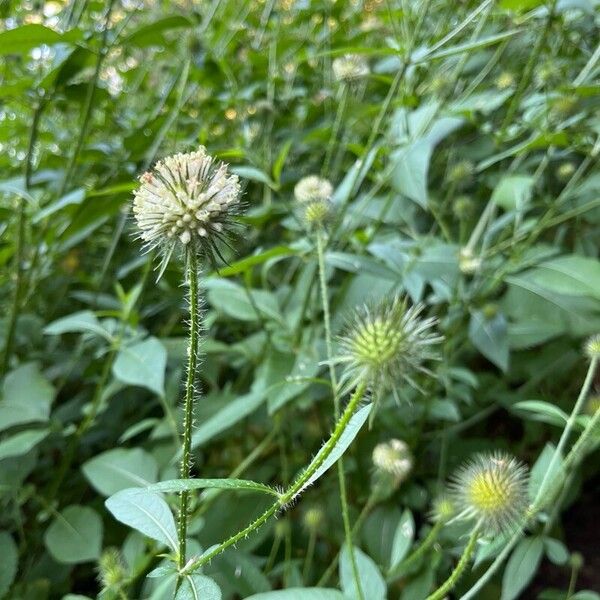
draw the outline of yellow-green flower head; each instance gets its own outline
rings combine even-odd
[[[230,173],[227,166],[207,154],[205,148],[201,146],[197,151],[185,154],[177,154],[158,161],[153,170],[143,174],[140,179],[141,184],[134,194],[133,212],[140,231],[140,236],[149,249],[162,248],[170,254],[177,245],[190,248],[197,252],[204,253],[210,258],[219,253],[217,242],[226,242],[226,236],[234,224],[234,218],[240,212],[240,188],[238,177]]]
[[[446,494],[443,494],[436,498],[434,502],[430,517],[435,522],[447,523],[456,513],[456,506],[454,501],[450,495]]]
[[[480,522],[487,533],[499,533],[515,529],[525,515],[528,507],[528,469],[524,464],[509,455],[499,452],[477,455],[460,469],[454,478],[451,487],[453,497],[460,515],[466,518],[472,518]]]
[[[317,532],[321,528],[323,524],[325,519],[325,515],[323,509],[318,506],[313,506],[307,510],[304,514],[303,519],[303,524],[307,531],[311,532]]]
[[[294,189],[294,195],[297,201],[302,204],[307,204],[315,202],[320,202],[329,201],[333,191],[333,187],[329,180],[314,175],[310,175],[299,180]]]
[[[405,382],[418,389],[414,376],[419,372],[431,374],[425,365],[426,361],[439,359],[434,346],[443,340],[433,329],[437,322],[435,318],[419,318],[424,309],[424,305],[414,305],[409,308],[406,301],[397,296],[374,307],[366,305],[357,311],[346,327],[346,333],[339,339],[340,353],[332,362],[345,366],[340,382],[348,389],[355,387],[361,382],[365,382],[371,391],[378,393],[391,389],[396,395],[396,385]]]
[[[309,229],[317,228],[325,225],[330,218],[332,213],[332,203],[324,199],[324,201],[317,201],[307,204],[304,208],[303,214],[301,215],[305,223]]]
[[[400,481],[405,480],[412,470],[413,462],[412,455],[406,443],[397,439],[391,439],[389,441],[377,444],[374,449],[372,455],[372,460],[375,467],[382,472],[391,475],[396,479]]]
[[[98,563],[98,579],[103,589],[113,590],[119,588],[125,582],[126,576],[125,567],[118,549],[110,548],[103,552]]]
[[[368,76],[370,72],[369,66],[367,60],[361,55],[353,54],[349,54],[337,58],[333,60],[332,65],[333,73],[336,80],[343,82],[353,82]]]
[[[589,338],[586,342],[584,349],[587,356],[592,359],[600,360],[600,334],[595,334]]]

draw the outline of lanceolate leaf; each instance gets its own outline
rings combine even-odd
[[[279,496],[277,490],[263,484],[247,480],[231,479],[176,479],[155,484],[148,487],[149,491],[168,492],[177,492],[204,489],[215,489],[241,491],[251,491],[269,494],[270,495]]]

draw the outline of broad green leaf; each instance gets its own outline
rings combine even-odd
[[[358,548],[354,547],[354,552],[360,585],[363,597],[372,600],[385,600],[387,587],[384,579],[375,562]],[[339,566],[341,586],[345,596],[350,600],[356,600],[360,597],[357,592],[348,550],[348,546],[344,546],[340,556],[340,564]]]
[[[570,554],[564,543],[556,539],[550,538],[544,538],[544,544],[546,555],[550,561],[557,565],[565,565],[569,559]]]
[[[530,200],[534,182],[534,178],[530,176],[514,175],[502,178],[495,188],[492,195],[492,201],[503,208],[508,211],[518,210],[525,206]]]
[[[222,409],[213,416],[202,423],[194,432],[192,438],[192,449],[201,446],[217,435],[228,429],[255,411],[265,400],[265,392],[261,388],[260,390],[251,392],[229,403]]]
[[[177,492],[202,489],[216,489],[242,491],[252,491],[269,494],[278,497],[279,493],[273,488],[253,481],[236,479],[177,479],[173,480],[160,482],[149,486],[148,489],[152,491],[165,492]]]
[[[339,590],[323,588],[290,588],[285,590],[279,590],[256,594],[250,596],[245,600],[348,600]]]
[[[347,425],[345,430],[334,447],[330,455],[325,459],[323,463],[308,480],[301,489],[300,492],[309,487],[337,462],[347,449],[355,438],[366,421],[371,411],[373,405],[369,404],[362,407],[354,413]],[[324,452],[322,447],[318,454]]]
[[[37,364],[33,363],[28,363],[22,365],[7,375],[4,381],[2,398],[0,402],[0,431],[7,429],[15,425],[21,425],[26,423],[43,422],[48,420],[50,413],[50,409],[54,396],[54,389],[41,373]]]
[[[85,197],[85,188],[77,188],[58,199],[37,212],[32,220],[33,223],[37,223],[61,210],[67,206],[81,204]]]
[[[503,314],[499,313],[495,316],[491,318],[487,318],[482,311],[472,311],[469,326],[469,338],[476,348],[487,358],[505,372],[508,368],[509,356],[509,351],[506,320]]]
[[[10,457],[21,456],[27,453],[32,449],[40,442],[48,436],[49,430],[30,430],[21,432],[4,439],[0,444],[0,460]]]
[[[167,357],[166,349],[157,338],[151,337],[143,341],[120,349],[113,366],[113,374],[120,381],[127,384],[147,388],[160,396],[164,396],[164,380]]]
[[[59,43],[68,43],[78,40],[81,36],[80,32],[75,30],[62,34],[40,24],[26,24],[16,28],[0,32],[0,55],[17,54],[21,54],[26,52],[33,48],[43,44],[47,45],[51,45]]]
[[[524,411],[528,415],[531,420],[536,420],[552,424],[560,427],[564,426],[569,416],[558,407],[547,402],[538,400],[527,400],[515,403],[511,408],[517,411]]]
[[[503,575],[501,600],[515,600],[527,586],[533,578],[538,568],[541,561],[544,546],[542,538],[538,537],[532,537],[521,540],[512,553]]]
[[[243,178],[265,184],[273,190],[279,190],[279,185],[271,179],[269,175],[260,169],[247,165],[241,165],[230,168],[232,172]]]
[[[175,600],[221,600],[222,596],[219,586],[210,578],[200,574],[191,574],[186,576],[175,596]]]
[[[96,560],[100,557],[102,546],[103,526],[101,518],[92,508],[76,505],[72,505],[60,512],[52,522],[46,531],[44,538],[45,544],[52,557],[60,563],[73,564],[88,562]]]
[[[9,590],[16,576],[18,563],[18,549],[11,535],[5,531],[0,531],[0,554],[3,558],[0,562],[0,597],[3,597]]]
[[[148,486],[156,481],[158,472],[158,466],[153,456],[139,448],[127,449],[116,448],[97,455],[83,464],[82,471],[90,483],[98,492],[107,497],[127,488]]]
[[[178,537],[175,522],[169,506],[161,496],[145,489],[134,489],[120,490],[105,501],[106,507],[117,520],[153,539],[168,546],[175,552],[178,548]]]
[[[148,46],[165,44],[166,40],[164,33],[175,29],[190,28],[195,24],[193,20],[183,15],[174,15],[157,20],[152,23],[140,26],[129,34],[121,43],[124,46],[148,47]]]
[[[94,313],[89,310],[84,310],[69,315],[52,322],[44,328],[44,333],[51,335],[59,335],[72,332],[93,332],[109,340],[113,339],[108,331],[103,327]]]
[[[531,501],[535,500],[542,483],[548,474],[548,482],[562,476],[562,456],[555,462],[551,473],[547,474],[556,449],[551,443],[546,445],[531,469],[529,480],[529,497]],[[548,491],[548,483],[543,487]]]
[[[411,511],[406,509],[403,513],[395,532],[393,540],[392,549],[389,565],[391,570],[405,558],[412,544],[415,533],[415,523]]]
[[[280,257],[293,256],[298,252],[289,246],[277,246],[266,251],[243,258],[219,269],[217,274],[221,277],[226,277],[245,272],[255,266],[271,260],[273,258]]]
[[[394,169],[392,177],[392,183],[396,191],[411,199],[425,209],[428,203],[428,196],[427,183],[430,159],[434,148],[428,140],[424,139],[414,142],[410,145],[392,154],[391,158],[394,164]]]

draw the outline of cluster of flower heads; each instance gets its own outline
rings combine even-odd
[[[529,505],[528,494],[528,468],[512,456],[498,452],[477,455],[458,470],[451,483],[450,492],[460,517],[478,521],[485,533],[496,534],[513,530],[519,526],[526,514]]]
[[[367,60],[363,56],[355,54],[349,54],[337,58],[333,60],[332,65],[333,73],[336,80],[343,82],[354,82],[369,75],[370,71]]]
[[[436,360],[440,358],[434,346],[444,339],[433,330],[437,322],[435,318],[420,318],[424,305],[415,305],[408,307],[406,300],[396,296],[391,300],[385,301],[374,307],[366,305],[356,311],[354,316],[347,324],[345,334],[339,338],[340,353],[333,360],[333,364],[340,364],[345,367],[340,382],[345,390],[356,386],[363,381],[372,392],[381,393],[391,389],[397,397],[397,385],[403,381],[415,388],[420,389],[414,377],[419,372],[431,374],[425,365],[428,360]]]
[[[152,171],[144,173],[140,178],[141,185],[134,193],[133,212],[140,231],[140,236],[149,249],[163,248],[169,256],[177,245],[191,248],[195,251],[205,253],[212,261],[215,253],[219,255],[218,242],[226,242],[226,236],[234,223],[234,218],[240,211],[240,188],[238,177],[229,172],[226,164],[216,162],[214,158],[207,154],[204,147],[200,147],[197,151],[185,154],[177,154],[159,161]]]
[[[301,179],[296,185],[294,189],[294,195],[301,211],[301,218],[309,228],[322,226],[328,219],[331,213],[331,196],[333,192],[332,184],[326,179],[314,175],[310,175]]]

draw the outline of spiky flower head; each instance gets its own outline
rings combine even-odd
[[[510,455],[500,452],[478,454],[458,470],[451,484],[451,491],[459,512],[464,518],[472,518],[480,522],[485,532],[493,534],[512,530],[518,527],[528,508],[528,470],[525,465]]]
[[[424,364],[428,361],[438,359],[438,352],[432,347],[443,340],[433,329],[437,322],[435,318],[420,318],[424,305],[414,305],[409,308],[406,300],[397,296],[390,300],[385,300],[375,307],[366,305],[357,311],[347,325],[345,334],[339,340],[340,354],[332,360],[334,364],[342,364],[345,368],[340,381],[348,390],[364,381],[372,392],[381,393],[391,389],[396,395],[396,385],[404,381],[415,388],[420,389],[414,378],[418,372],[431,374]]]
[[[442,494],[435,499],[430,515],[431,521],[445,523],[451,519],[456,513],[456,506],[452,497],[447,494]]]
[[[375,446],[372,455],[372,460],[375,467],[379,470],[394,477],[397,480],[402,481],[406,479],[412,469],[413,463],[412,455],[406,443],[397,439],[390,439],[389,441],[380,443]]]
[[[226,235],[231,230],[235,216],[240,212],[240,188],[238,177],[229,172],[226,164],[216,162],[201,145],[197,151],[185,154],[176,154],[159,161],[152,170],[140,176],[140,186],[134,193],[133,211],[139,229],[141,238],[149,249],[160,248],[169,256],[178,245],[206,255],[211,261],[215,254],[220,255],[217,243],[226,241]]]
[[[595,334],[589,338],[586,342],[584,347],[586,355],[591,359],[600,360],[600,334]]]
[[[352,54],[347,54],[333,60],[332,65],[333,73],[336,80],[343,82],[354,82],[369,75],[370,69],[367,61],[362,55]]]
[[[122,586],[126,578],[125,567],[119,550],[115,548],[109,548],[103,552],[98,562],[98,579],[103,589],[114,590]]]
[[[332,185],[329,180],[314,175],[310,175],[299,180],[294,189],[294,195],[297,201],[302,204],[306,204],[323,201],[328,201],[332,195],[333,189]]]

